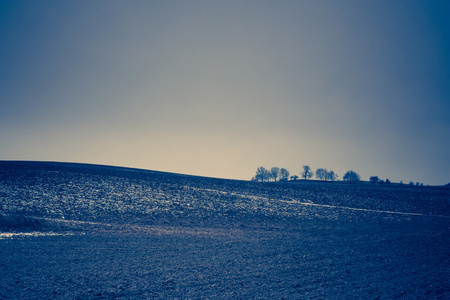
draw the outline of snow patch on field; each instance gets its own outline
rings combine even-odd
[[[449,218],[449,216],[439,215],[428,215],[416,213],[399,212],[393,211],[375,210],[371,209],[355,208],[351,207],[337,206],[321,204],[316,204],[309,200],[304,199],[303,201],[293,200],[289,201],[285,200],[280,200],[280,201],[288,203],[294,203],[302,205],[321,207],[325,208],[338,209],[369,212],[379,213],[394,214],[402,215],[423,216],[427,216],[438,217]]]
[[[74,233],[72,232],[59,233],[53,232],[0,232],[0,239],[17,238],[31,237],[48,236],[61,236],[74,235]]]

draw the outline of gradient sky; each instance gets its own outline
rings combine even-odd
[[[292,175],[300,173],[302,165],[333,170],[342,177],[347,170],[353,169],[365,180],[374,175],[396,181],[447,184],[450,179],[450,1],[379,0],[369,1],[113,1],[8,1],[0,0],[0,160],[47,160],[104,164],[233,179],[251,179],[258,166],[287,168]]]

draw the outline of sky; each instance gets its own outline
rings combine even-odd
[[[46,1],[0,0],[0,160],[33,160],[89,163],[131,167],[212,177],[250,180],[259,166],[287,168],[292,175],[299,175],[303,165],[335,171],[342,178],[346,170],[354,170],[366,181],[372,176],[408,183],[412,181],[433,185],[450,183],[450,1],[381,0],[227,1],[120,1],[108,0]]]

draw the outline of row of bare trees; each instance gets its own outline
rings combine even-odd
[[[313,178],[315,176],[316,179],[326,181],[335,181],[340,176],[332,170],[328,171],[327,169],[323,168],[319,168],[314,172],[308,165],[304,165],[302,172],[299,173],[300,177],[296,175],[291,176],[288,170],[284,168],[273,167],[269,170],[261,166],[257,169],[256,174],[252,179],[252,181],[268,182],[269,181],[288,181],[289,179],[292,181],[298,180],[300,178],[306,180]],[[348,182],[358,182],[362,180],[359,174],[352,170],[348,170],[342,178],[343,181]],[[391,184],[390,179],[382,180],[377,176],[370,176],[370,183],[383,185],[384,184]],[[423,183],[416,182],[416,184],[410,181],[409,186],[423,186]],[[445,186],[450,188],[450,183]],[[405,184],[401,180],[400,185]]]
[[[265,181],[269,181],[273,179],[275,182],[279,180],[280,181],[287,181],[289,177],[290,174],[288,170],[284,168],[274,167],[269,170],[263,167],[258,167],[255,177],[252,178],[252,181],[259,181],[263,182]]]
[[[332,170],[329,171],[325,168],[318,168],[315,173],[315,177],[320,180],[327,181],[334,181],[339,177],[337,173],[336,173]],[[313,177],[314,173],[308,165],[304,165],[306,166],[303,166],[303,171],[299,174],[301,175],[303,179],[307,180]]]
[[[255,175],[252,179],[252,181],[258,181],[262,182],[269,181],[286,181],[290,178],[292,180],[297,180],[299,177],[295,175],[289,177],[290,173],[287,169],[283,168],[274,167],[269,170],[261,166],[257,170]],[[316,170],[315,174],[316,179],[327,181],[335,181],[340,176],[332,170],[328,171],[328,170],[324,168],[320,168]],[[360,181],[360,177],[359,174],[349,169],[345,174],[343,178],[344,181],[353,182]],[[305,180],[311,179],[314,175],[314,173],[311,168],[307,165],[305,165],[300,173],[301,178]]]

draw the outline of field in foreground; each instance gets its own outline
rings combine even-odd
[[[188,176],[141,170],[92,165],[31,162],[0,162],[0,291],[0,298],[9,299],[63,298],[67,299],[108,298],[223,299],[284,299],[333,298],[349,299],[404,298],[450,299],[450,190],[440,187],[378,186],[356,184],[308,182],[290,183],[258,183]]]

